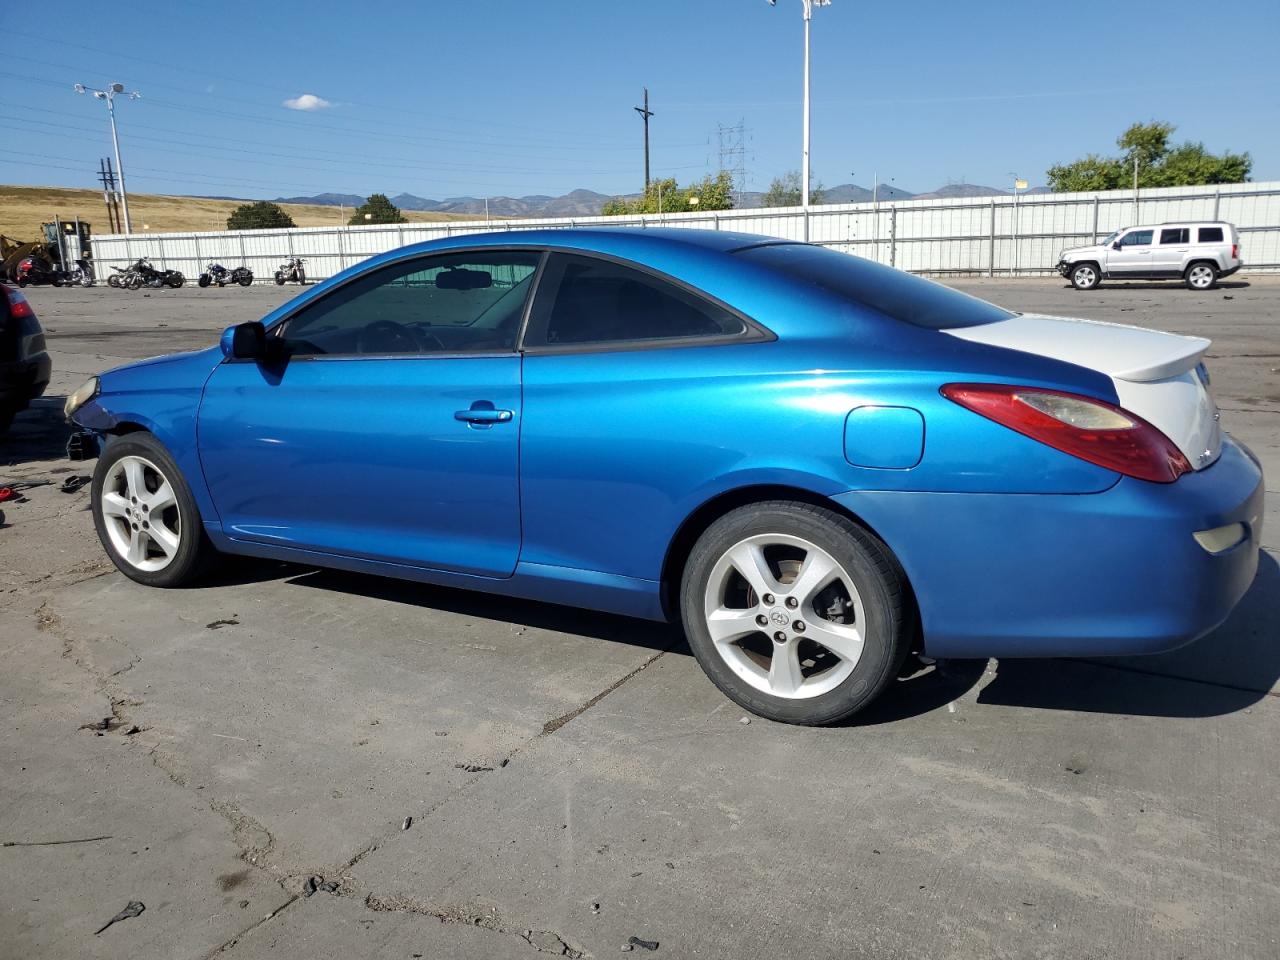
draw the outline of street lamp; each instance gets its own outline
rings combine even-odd
[[[810,202],[810,35],[810,24],[814,7],[828,6],[832,0],[802,0],[803,8],[804,34],[803,122],[803,139],[801,176],[802,180],[802,206],[805,212],[805,227],[807,235],[808,221],[808,210]],[[776,0],[768,0],[771,6],[776,5]]]
[[[105,90],[89,88],[80,83],[74,84],[74,90],[79,94],[93,93],[94,98],[106,101],[108,109],[116,164],[119,175],[119,189],[124,222],[125,234],[131,233],[131,224],[128,207],[124,173],[119,146],[114,110],[114,96],[125,93],[125,86],[117,82],[112,84]],[[128,99],[139,99],[141,95],[136,90],[128,93]]]

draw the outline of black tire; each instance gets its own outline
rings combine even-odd
[[[110,439],[97,462],[91,488],[91,507],[96,531],[107,555],[121,572],[136,582],[155,587],[177,587],[191,583],[207,570],[216,558],[216,551],[205,533],[201,517],[189,487],[178,467],[162,444],[150,433],[137,432]],[[179,527],[178,546],[167,566],[154,571],[140,569],[121,556],[111,541],[103,511],[104,486],[116,465],[122,459],[130,456],[139,457],[151,462],[163,475],[173,489]]]
[[[253,277],[251,273],[245,272],[240,275],[237,282],[243,287],[251,286],[253,282]]]
[[[1186,286],[1190,289],[1200,292],[1214,289],[1218,285],[1219,271],[1217,265],[1209,261],[1202,261],[1190,263],[1184,272],[1183,279]]]
[[[25,288],[28,284],[28,280],[24,277],[19,277],[16,282],[20,288]]]
[[[300,265],[297,269],[296,278],[299,285],[305,285],[306,282],[305,271]]]
[[[119,288],[120,284],[119,275],[114,273],[108,276],[107,281],[108,286],[112,288]]]
[[[168,278],[167,282],[168,286],[175,289],[180,288],[185,284],[185,277],[179,272],[175,272]]]
[[[1096,263],[1090,262],[1084,262],[1073,265],[1068,275],[1073,288],[1080,290],[1093,290],[1100,284],[1102,277],[1100,269]]]
[[[280,271],[277,271],[274,276],[275,283],[278,285],[284,285],[286,279],[284,273]]]
[[[681,587],[681,608],[687,639],[702,668],[721,691],[747,710],[775,721],[805,725],[828,725],[843,722],[871,703],[896,677],[910,646],[911,637],[904,578],[888,547],[867,530],[833,510],[800,502],[772,501],[740,507],[717,520],[700,537],[686,562]],[[865,621],[861,624],[864,643],[850,674],[830,691],[807,697],[782,697],[763,691],[740,677],[716,648],[707,626],[704,605],[710,577],[725,553],[748,537],[782,535],[803,539],[829,554],[851,578],[861,600]]]
[[[207,288],[211,282],[211,277],[207,274],[201,274],[198,278],[197,283],[200,288]]]

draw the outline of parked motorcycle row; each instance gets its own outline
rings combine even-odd
[[[34,257],[26,257],[17,265],[16,282],[21,287],[42,284],[91,287],[96,281],[92,264],[83,259],[76,260],[73,270],[64,270]],[[157,269],[145,256],[125,268],[114,266],[106,281],[111,288],[135,290],[143,288],[181,288],[187,280],[180,271]],[[228,268],[219,263],[210,261],[197,280],[198,287],[237,285],[248,288],[254,281],[253,273],[247,266]],[[274,282],[278,285],[293,282],[306,284],[304,258],[292,257],[278,268],[274,275]]]

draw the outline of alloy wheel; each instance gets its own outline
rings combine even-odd
[[[836,688],[850,676],[862,655],[866,620],[862,600],[848,571],[826,551],[806,539],[786,534],[765,534],[746,538],[726,551],[712,569],[704,595],[704,612],[708,632],[718,654],[736,675],[761,692],[789,700],[816,697]]]
[[[1188,273],[1188,281],[1193,288],[1200,289],[1207,289],[1211,287],[1214,281],[1214,272],[1212,268],[1205,264],[1201,263],[1193,266]]]
[[[183,533],[176,495],[173,486],[152,461],[138,456],[123,456],[110,467],[102,487],[100,506],[110,545],[126,563],[142,572],[155,572],[166,568],[177,554]]]

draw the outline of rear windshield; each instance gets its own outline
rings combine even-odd
[[[1015,314],[987,302],[934,282],[864,259],[817,246],[793,243],[755,246],[738,251],[737,256],[768,269],[814,285],[851,302],[914,326],[938,330],[976,326],[1010,318]]]

